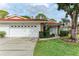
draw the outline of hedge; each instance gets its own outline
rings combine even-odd
[[[43,31],[45,32],[40,31],[39,33],[39,37],[42,38],[46,38],[50,37],[50,35],[49,31]]]

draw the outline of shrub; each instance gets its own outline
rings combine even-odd
[[[44,31],[44,37],[46,38],[50,37],[50,35],[49,31]]]
[[[51,37],[55,37],[55,34],[53,33],[49,36]]]
[[[40,31],[39,34],[39,36],[40,38],[44,38],[44,32]]]
[[[0,32],[0,38],[1,38],[5,37],[6,33],[7,32],[1,31]]]
[[[68,36],[69,32],[69,31],[64,30],[60,30],[60,34],[58,35],[63,36]]]

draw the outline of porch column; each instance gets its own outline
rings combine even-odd
[[[41,27],[40,31],[44,32],[42,31],[45,31],[43,29],[44,25],[45,24],[41,23]]]

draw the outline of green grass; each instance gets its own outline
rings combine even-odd
[[[65,42],[61,40],[49,40],[45,41],[38,41],[35,48],[34,52],[34,56],[79,56],[79,43],[71,43]]]

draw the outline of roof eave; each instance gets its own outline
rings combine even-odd
[[[0,21],[0,23],[47,23],[47,21]]]

